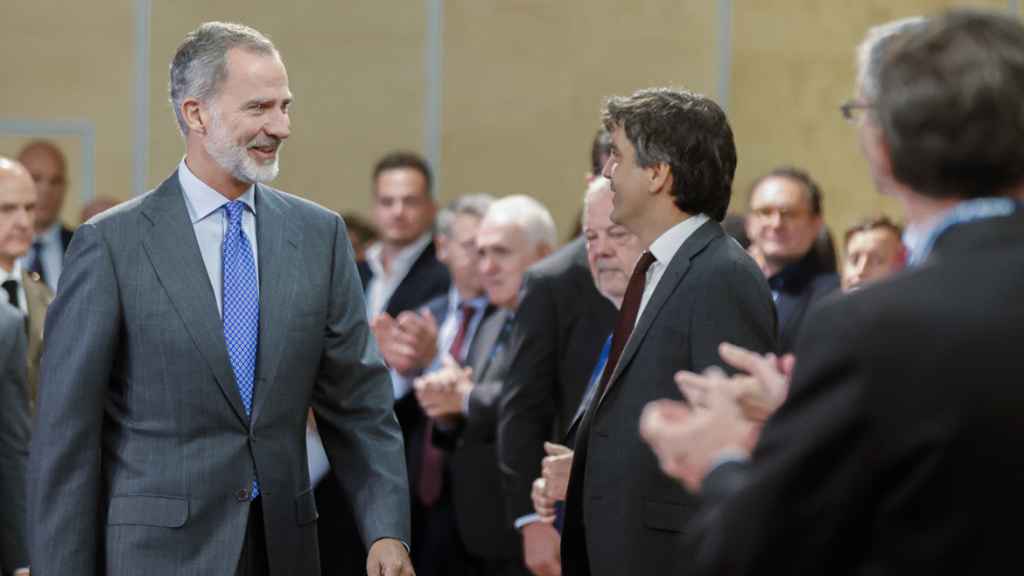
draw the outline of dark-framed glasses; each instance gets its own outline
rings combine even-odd
[[[855,99],[851,99],[842,103],[839,108],[843,117],[847,122],[856,123],[863,117],[865,111],[873,107],[872,105]]]

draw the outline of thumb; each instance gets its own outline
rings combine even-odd
[[[550,456],[556,456],[566,454],[572,451],[566,446],[555,443],[549,442],[545,442],[544,447],[546,454]]]

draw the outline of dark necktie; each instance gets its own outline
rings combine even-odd
[[[647,271],[656,259],[649,251],[644,251],[636,265],[629,281],[612,339],[611,349],[599,387],[594,397],[594,404],[599,403],[608,385],[611,375],[615,370],[622,352],[632,333],[643,297]]]
[[[421,503],[428,508],[438,501],[442,492],[443,476],[443,452],[434,445],[432,440],[433,420],[427,419],[425,423],[424,440],[417,492]],[[463,345],[475,312],[473,307],[464,303],[459,306],[461,313],[460,323],[455,336],[447,352],[460,364],[464,364]]]
[[[32,245],[32,251],[33,257],[29,269],[29,271],[37,274],[42,282],[45,283],[46,279],[42,263],[42,255],[43,245],[40,240],[36,239]]]
[[[10,279],[3,282],[2,285],[3,290],[7,293],[7,298],[10,305],[15,308],[20,308],[20,304],[18,296],[18,285],[17,281],[13,279]]]

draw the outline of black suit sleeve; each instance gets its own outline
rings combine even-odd
[[[510,521],[534,513],[530,496],[532,483],[540,474],[540,463],[544,456],[543,443],[550,438],[556,407],[554,384],[557,380],[558,360],[558,332],[555,326],[557,311],[551,288],[544,277],[536,277],[531,283],[518,309],[510,340],[510,365],[501,394],[498,428],[498,445],[499,461],[506,497],[506,509]]]
[[[10,322],[4,322],[4,334],[0,334],[0,416],[0,502],[4,508],[0,518],[0,568],[6,573],[28,565],[25,529],[26,511],[26,463],[28,454],[30,419],[29,415],[26,354],[26,340],[21,323],[10,309]]]
[[[849,567],[851,559],[843,557],[844,550],[862,550],[872,530],[850,514],[865,495],[859,444],[862,440],[863,377],[852,360],[851,344],[858,337],[842,329],[841,313],[816,314],[801,337],[802,344],[789,399],[767,423],[749,466],[720,470],[708,476],[708,491],[698,519],[692,526],[701,574],[743,574],[747,573],[784,574],[821,573],[824,566]]]

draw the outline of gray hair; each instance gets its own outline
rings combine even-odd
[[[516,225],[521,227],[532,247],[545,246],[554,249],[557,245],[557,232],[552,216],[546,207],[533,198],[525,195],[512,195],[494,201],[490,206],[484,218],[484,222],[493,225]]]
[[[591,180],[586,189],[583,196],[583,200],[584,212],[590,203],[597,194],[605,190],[611,191],[610,190],[611,181],[601,175]]]
[[[869,102],[873,102],[877,98],[881,65],[885,52],[895,38],[904,33],[924,28],[927,23],[926,19],[922,17],[912,17],[893,21],[870,28],[857,49],[857,85],[861,96]]]
[[[257,54],[276,55],[278,51],[268,37],[253,28],[238,23],[206,22],[187,35],[177,49],[170,68],[170,99],[181,133],[187,136],[188,128],[180,108],[185,99],[192,97],[206,103],[215,96],[221,84],[227,77],[227,52],[234,48],[240,48]]]
[[[494,199],[490,194],[472,194],[458,197],[441,210],[437,219],[437,234],[447,237],[451,235],[453,225],[456,217],[462,215],[472,216],[479,219],[483,219]]]

